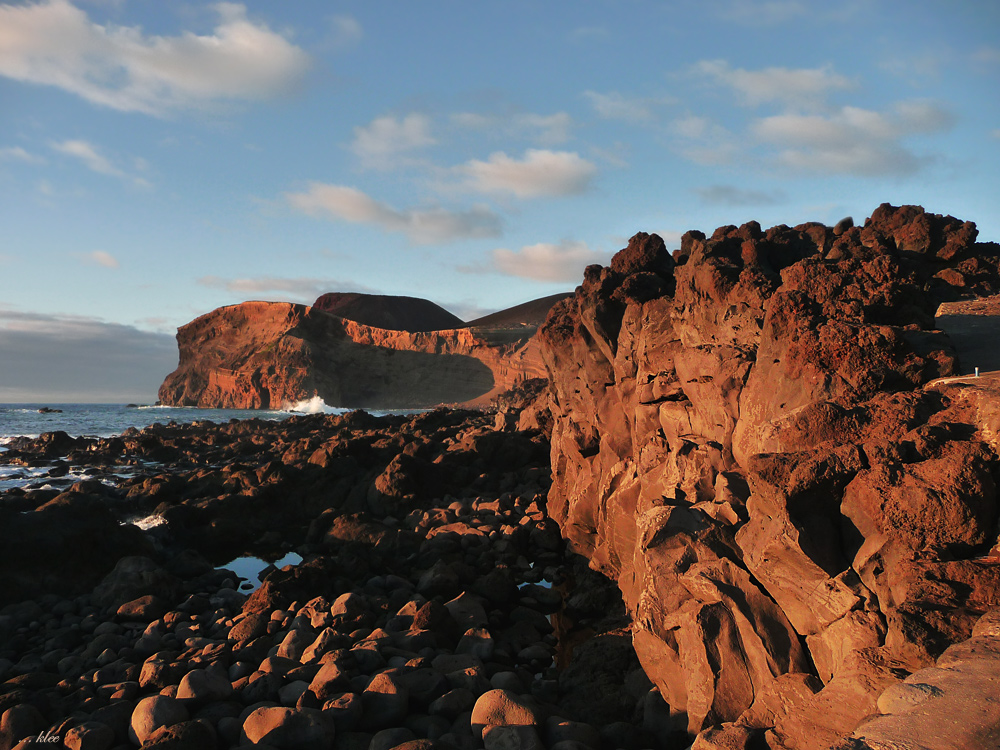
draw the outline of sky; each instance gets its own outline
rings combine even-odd
[[[0,4],[0,401],[152,401],[163,377],[177,365],[176,328],[218,307],[251,299],[311,302],[324,291],[353,291],[425,297],[466,319],[575,287],[589,263],[605,263],[636,231],[657,232],[674,248],[685,231],[756,220],[763,226],[867,217],[881,203],[910,204],[978,223],[981,240],[1000,241],[1000,4],[990,0],[672,0],[425,1],[157,2],[150,0],[44,0]]]

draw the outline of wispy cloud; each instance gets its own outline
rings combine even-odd
[[[111,176],[124,177],[124,172],[113,166],[107,158],[100,154],[94,145],[82,140],[67,140],[62,142],[51,144],[53,149],[59,152],[76,158],[83,162],[91,171]]]
[[[681,155],[695,163],[708,166],[730,164],[740,152],[737,140],[730,131],[707,117],[689,114],[674,120],[670,123],[669,131],[677,138],[677,150]]]
[[[972,58],[974,62],[987,65],[1000,65],[1000,47],[990,46],[981,46],[972,53]]]
[[[30,5],[0,5],[0,75],[29,83],[55,86],[103,106],[161,116],[177,110],[203,107],[227,100],[258,100],[282,94],[299,82],[310,64],[306,53],[263,24],[248,20],[244,5],[225,1],[214,6],[220,19],[212,34],[202,35],[186,32],[177,36],[146,36],[140,27],[103,26],[90,20],[85,12],[66,0],[48,0]]]
[[[14,147],[4,147],[0,148],[0,160],[17,161],[34,164],[41,164],[45,163],[44,158],[32,154],[21,147],[16,146]]]
[[[285,199],[292,208],[314,217],[336,219],[350,222],[375,225],[386,231],[403,233],[412,242],[418,244],[444,243],[462,239],[500,236],[502,227],[500,217],[487,207],[477,206],[470,209],[457,211],[439,208],[399,210],[376,200],[360,190],[348,186],[311,182],[304,193],[285,193]]]
[[[792,20],[807,13],[806,5],[800,0],[716,0],[712,4],[718,17],[724,20],[742,25],[758,27],[776,25]]]
[[[468,112],[461,112],[450,115],[451,122],[458,127],[473,130],[486,130],[511,137],[523,138],[541,145],[553,146],[567,142],[571,137],[571,132],[574,122],[571,116],[565,112],[558,112],[546,115],[534,113],[519,113],[503,115]]]
[[[597,114],[604,118],[624,121],[634,123],[647,123],[653,121],[656,109],[675,104],[677,100],[672,97],[641,97],[627,96],[619,92],[614,91],[603,93],[588,90],[583,93]]]
[[[343,49],[351,47],[360,41],[364,35],[362,25],[354,17],[346,15],[337,15],[330,18],[330,30],[326,46],[331,49]]]
[[[98,147],[84,140],[75,139],[50,144],[53,150],[81,161],[87,168],[96,173],[115,177],[131,182],[140,187],[149,187],[150,183],[143,178],[131,175],[116,166],[99,151]],[[146,169],[147,165],[144,160],[139,159],[135,162],[138,169]]]
[[[553,282],[577,282],[582,279],[583,271],[588,265],[598,263],[606,264],[611,254],[594,251],[586,243],[574,241],[565,241],[558,243],[541,243],[524,246],[517,251],[504,248],[495,249],[492,254],[492,269],[504,274],[538,281]]]
[[[311,304],[322,294],[335,291],[347,291],[371,293],[375,291],[360,285],[333,279],[322,279],[310,277],[288,278],[281,277],[223,278],[216,276],[206,276],[198,279],[197,283],[202,286],[224,289],[228,292],[239,295],[266,295],[283,300]]]
[[[107,268],[118,268],[120,264],[118,260],[112,255],[106,251],[98,250],[82,256],[83,260],[89,264],[98,265]]]
[[[752,130],[759,139],[780,149],[777,156],[779,163],[801,170],[867,176],[905,175],[916,173],[926,162],[902,143],[908,137],[942,132],[950,129],[956,120],[951,113],[931,102],[900,102],[887,112],[880,112],[854,107],[844,107],[828,115],[807,115],[790,113],[764,118],[754,123]]]
[[[910,85],[916,87],[924,85],[929,81],[936,81],[940,79],[942,71],[951,56],[946,49],[940,48],[931,50],[923,49],[913,54],[888,58],[879,63],[879,67],[888,73],[904,80]]]
[[[780,102],[797,105],[819,104],[829,91],[847,89],[854,86],[849,79],[832,71],[831,67],[794,69],[781,67],[773,67],[757,70],[734,69],[724,60],[704,60],[695,65],[695,71],[729,87],[737,93],[743,103],[753,106],[768,102]]]
[[[606,27],[602,26],[582,26],[575,28],[569,32],[569,38],[576,41],[591,41],[611,38],[610,33]]]
[[[767,191],[741,188],[730,185],[713,185],[708,187],[696,188],[695,191],[703,201],[711,204],[738,207],[742,206],[771,205],[782,202],[786,197],[781,190]]]
[[[400,158],[407,153],[435,144],[436,140],[431,134],[431,121],[426,115],[411,113],[400,119],[392,116],[385,116],[377,118],[367,125],[355,128],[351,149],[361,160],[365,166],[381,169],[387,169],[398,166]]]
[[[528,149],[522,159],[513,158],[502,152],[493,153],[487,161],[473,160],[455,168],[458,173],[466,176],[468,188],[485,193],[511,193],[520,198],[575,195],[584,192],[589,186],[597,171],[596,166],[574,152]]]

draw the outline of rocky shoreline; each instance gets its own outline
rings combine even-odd
[[[519,411],[509,407],[499,415],[441,410],[412,417],[311,416],[271,422],[155,426],[116,438],[74,439],[57,433],[13,444],[2,461],[50,465],[57,474],[84,461],[100,473],[53,496],[54,490],[11,490],[0,496],[6,600],[0,615],[0,748],[50,738],[73,748],[274,746],[355,748],[504,746],[587,747],[678,747],[661,731],[670,714],[636,661],[618,589],[565,549],[557,528],[546,515],[547,443],[540,429],[513,430]],[[259,590],[246,597],[235,574],[211,565],[238,552],[277,555],[291,546],[304,556],[302,564],[271,572]],[[113,482],[116,467],[156,462],[157,469]],[[125,520],[151,515],[165,520],[144,532]],[[96,546],[110,547],[104,557],[92,554]]]

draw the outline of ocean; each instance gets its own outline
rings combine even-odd
[[[6,446],[16,437],[35,438],[46,432],[63,431],[73,437],[108,437],[120,434],[130,427],[141,429],[150,425],[202,421],[225,423],[233,419],[249,419],[282,420],[294,415],[319,413],[334,414],[348,413],[350,409],[328,406],[318,397],[291,405],[285,410],[208,409],[191,407],[144,406],[117,404],[43,403],[0,404],[0,454],[7,450]],[[0,491],[16,487],[27,487],[35,485],[48,475],[48,467],[33,468],[0,464]],[[57,482],[51,481],[52,486],[66,485],[90,476],[89,466],[75,466]],[[115,476],[122,478],[145,468],[141,465],[123,468]],[[414,413],[421,410],[367,410],[377,416],[393,413]]]
[[[294,404],[287,410],[247,410],[152,406],[138,406],[122,404],[38,403],[0,404],[0,453],[6,450],[5,446],[15,437],[36,437],[46,432],[63,431],[74,437],[107,437],[120,434],[129,427],[141,428],[157,423],[206,421],[225,423],[232,419],[250,418],[280,420],[302,413],[345,414],[349,409],[329,407],[319,398]],[[49,466],[35,468],[0,464],[0,492],[17,487],[64,488],[77,481],[91,477],[88,466],[73,466],[66,475],[55,479],[48,476]],[[247,580],[241,588],[245,591],[257,589],[261,572],[288,564],[297,564],[302,558],[293,552],[278,560],[265,560],[253,557],[237,558],[224,566]],[[111,483],[136,471],[144,471],[153,466],[124,467],[112,474],[102,473],[100,480]],[[133,523],[142,526],[145,519],[133,519]],[[373,411],[375,415],[389,412]]]

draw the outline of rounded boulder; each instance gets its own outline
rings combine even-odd
[[[327,750],[333,741],[334,729],[319,710],[284,707],[261,707],[253,711],[244,721],[242,735],[243,744],[266,744],[282,750]]]

